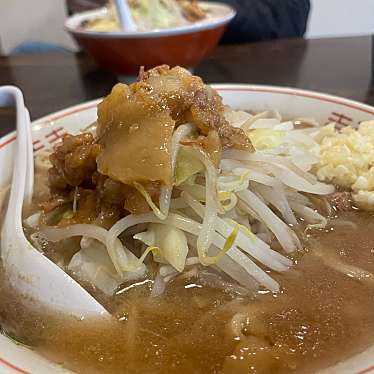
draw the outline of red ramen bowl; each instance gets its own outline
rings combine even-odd
[[[141,65],[147,69],[160,64],[179,65],[186,67],[192,67],[201,61],[214,49],[221,37],[227,25],[236,14],[233,8],[227,5],[210,2],[201,4],[209,16],[203,20],[179,27],[141,32],[126,32],[122,31],[110,32],[100,32],[88,30],[84,26],[88,20],[104,17],[107,12],[105,8],[93,11],[76,14],[66,20],[65,27],[74,38],[82,49],[89,53],[101,67],[119,74],[137,74]]]

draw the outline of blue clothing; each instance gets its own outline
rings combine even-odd
[[[310,9],[310,0],[214,0],[216,1],[229,4],[237,10],[237,14],[233,21],[230,23],[222,40],[223,43],[240,43],[265,40],[287,38],[302,37],[306,30],[307,22]]]
[[[28,41],[22,43],[13,49],[10,54],[12,55],[21,54],[38,54],[42,53],[61,52],[66,52],[67,50],[60,46],[53,44],[44,42],[34,41]]]

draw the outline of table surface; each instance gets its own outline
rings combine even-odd
[[[288,40],[239,45],[219,46],[210,57],[195,68],[195,73],[210,83],[246,83],[288,86],[320,91],[353,99],[374,105],[374,100],[372,36],[307,40]],[[89,57],[82,54],[63,53],[53,54],[22,55],[7,57],[0,57],[0,85],[12,84],[21,88],[32,119],[36,119],[54,111],[108,94],[118,79],[114,74],[100,70]],[[12,130],[14,126],[11,111],[2,109],[0,113],[0,136]]]

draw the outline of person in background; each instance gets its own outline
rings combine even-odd
[[[232,6],[237,10],[237,14],[233,21],[230,23],[222,40],[223,43],[241,43],[265,40],[303,37],[305,33],[310,9],[310,0],[214,0],[219,2],[226,3]]]
[[[91,10],[96,8],[105,6],[108,2],[107,0],[66,0],[66,4],[69,15],[70,14],[76,13],[84,11]]]
[[[305,32],[310,8],[310,0],[214,0],[219,2],[228,4],[232,6],[237,10],[237,14],[234,20],[230,23],[226,32],[222,40],[223,43],[241,43],[265,40],[276,39],[299,37],[303,36]],[[69,13],[73,13],[94,8],[105,5],[107,1],[103,0],[67,0],[67,5]]]
[[[63,24],[66,17],[66,9],[64,1],[58,0],[38,0],[34,1],[16,0],[0,0],[0,39],[1,43],[0,50],[1,54],[10,55],[8,54],[54,52],[74,49],[74,45],[71,39],[64,29]]]

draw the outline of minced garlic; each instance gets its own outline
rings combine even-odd
[[[335,129],[334,124],[330,124],[321,128],[314,139],[320,144],[320,161],[316,168],[316,172],[317,176],[321,181],[332,182],[343,187],[352,189],[354,202],[361,208],[368,210],[374,210],[374,120],[362,122],[357,129],[350,127],[346,127],[339,131]]]

